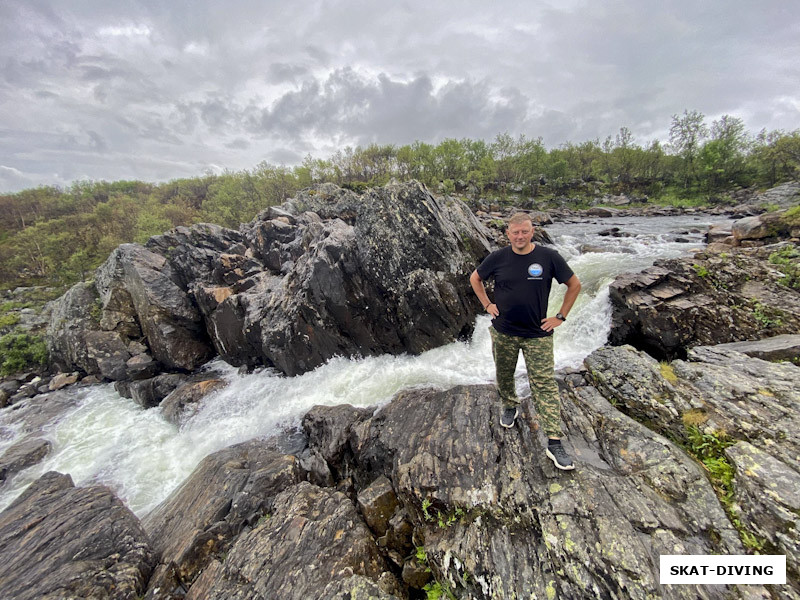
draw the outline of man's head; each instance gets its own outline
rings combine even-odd
[[[531,242],[534,230],[530,217],[524,213],[516,213],[509,219],[506,232],[513,250],[518,253],[523,254],[531,251]]]

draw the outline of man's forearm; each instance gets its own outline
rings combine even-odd
[[[559,312],[565,316],[568,315],[576,300],[581,290],[581,286],[580,282],[574,274],[567,282],[567,289]]]
[[[492,303],[488,296],[484,285],[482,281],[475,271],[470,278],[471,287],[485,309]]]

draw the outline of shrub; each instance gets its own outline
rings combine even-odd
[[[0,338],[0,375],[4,376],[46,365],[48,358],[48,353],[44,339],[39,336],[28,334],[8,334]]]

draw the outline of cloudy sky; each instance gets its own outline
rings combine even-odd
[[[67,185],[76,179],[136,179],[156,181],[252,167],[264,160],[276,164],[296,165],[308,154],[321,159],[350,144],[432,142],[454,137],[492,140],[499,132],[542,138],[548,147],[612,135],[626,125],[639,143],[667,138],[672,115],[688,109],[704,112],[708,122],[726,113],[743,118],[749,129],[800,129],[800,3],[795,0],[645,0],[461,1],[234,1],[0,0],[0,193],[45,184]]]

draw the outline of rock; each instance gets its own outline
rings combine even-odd
[[[608,289],[612,307],[612,326],[608,341],[616,345],[629,344],[649,352],[659,358],[685,357],[686,349],[698,345],[708,345],[768,337],[800,330],[800,292],[780,283],[783,276],[766,258],[780,246],[771,246],[760,249],[732,249],[724,254],[698,253],[692,257],[659,261],[640,273],[619,275]]]
[[[59,390],[78,381],[79,374],[76,372],[71,374],[63,373],[59,373],[54,376],[49,385],[50,390],[53,391]]]
[[[270,450],[264,441],[254,440],[224,449],[205,458],[185,482],[163,502],[144,518],[143,525],[153,541],[153,548],[160,556],[162,566],[174,565],[174,569],[160,570],[161,578],[155,576],[149,587],[149,597],[157,597],[155,588],[166,590],[181,586],[187,589],[212,559],[223,554],[243,528],[256,526],[259,520],[273,510],[273,502],[278,493],[302,480],[304,475],[295,457]],[[169,579],[173,574],[178,580]]]
[[[367,524],[377,537],[384,536],[389,528],[389,522],[397,509],[399,504],[390,480],[384,476],[381,476],[357,495],[357,505]]]
[[[7,449],[0,457],[0,484],[11,478],[13,475],[22,470],[40,462],[44,459],[49,452],[52,446],[50,442],[46,440],[33,435],[29,435]]]
[[[267,519],[253,530],[240,536],[220,566],[216,567],[213,582],[203,582],[203,597],[209,600],[237,598],[284,598],[288,599],[323,598],[341,598],[340,591],[351,587],[354,575],[362,584],[367,579],[373,590],[381,580],[388,587],[397,587],[366,526],[360,519],[351,501],[342,493],[303,482],[277,495],[273,511]],[[371,594],[360,593],[354,597],[377,597]],[[391,592],[384,591],[384,597],[392,597]],[[321,597],[320,590],[328,590]]]
[[[65,390],[38,395],[20,402],[12,410],[0,412],[0,423],[11,426],[19,435],[32,434],[40,434],[43,429],[56,423],[68,411],[75,407],[78,402],[78,397]]]
[[[114,330],[119,329],[119,323],[127,324],[134,320],[146,337],[152,356],[168,368],[191,370],[205,362],[211,355],[211,349],[197,308],[180,285],[181,279],[172,266],[164,257],[136,244],[123,244],[113,251],[107,261],[96,271],[96,284],[103,306],[104,329],[109,329],[114,321]],[[134,337],[129,328],[126,324],[122,329],[128,333],[128,337]]]
[[[159,372],[159,363],[152,358],[149,354],[137,354],[126,361],[125,366],[127,379],[136,380],[152,378]]]
[[[430,569],[425,565],[421,564],[415,559],[407,561],[403,566],[402,573],[402,580],[412,588],[421,589],[432,580],[432,575]]]
[[[418,353],[470,333],[478,308],[466,283],[469,274],[490,249],[484,230],[461,201],[434,198],[418,182],[370,190],[363,197],[330,185],[303,193],[282,207],[296,215],[296,226],[276,221],[257,221],[244,228],[250,246],[269,271],[251,279],[250,286],[220,298],[204,292],[197,295],[219,354],[236,365],[260,361],[291,375],[311,370],[335,355],[354,356],[407,352]]]
[[[735,480],[736,500],[742,511],[741,517],[746,523],[749,529],[765,539],[787,557],[787,569],[800,574],[800,473],[769,454],[747,442],[740,442],[726,449],[725,453],[734,465],[736,471]]]
[[[329,184],[306,190],[280,207],[272,207],[237,231],[206,224],[178,228],[149,240],[146,248],[136,244],[121,244],[96,272],[96,289],[78,287],[59,303],[61,316],[68,303],[76,317],[96,312],[99,319],[63,326],[64,319],[53,313],[51,332],[62,370],[78,367],[88,373],[101,373],[80,351],[86,329],[117,333],[122,344],[145,339],[151,356],[167,369],[190,371],[210,358],[214,350],[234,366],[270,365],[291,376],[311,370],[335,356],[359,356],[389,353],[419,353],[470,334],[480,307],[468,283],[469,274],[491,249],[488,233],[461,200],[433,197],[422,184],[412,182],[368,190],[362,196]],[[118,361],[105,372],[121,373]],[[67,350],[79,338],[78,351]]]
[[[36,481],[0,515],[0,575],[4,597],[22,600],[48,598],[116,598],[133,600],[143,592],[155,561],[146,536],[135,516],[103,485],[75,489],[69,476],[49,472]]]
[[[98,296],[94,284],[81,282],[75,285],[54,303],[46,338],[50,360],[60,371],[69,372],[77,368],[87,373],[100,373],[97,364],[88,357],[85,338],[86,332],[99,330],[99,323],[96,317]]]
[[[178,227],[162,235],[152,237],[146,244],[147,249],[169,259],[172,272],[183,289],[189,289],[197,280],[208,281],[213,278],[213,273],[219,266],[220,255],[243,254],[244,244],[244,237],[239,231],[208,223],[201,223],[186,227]]]
[[[372,416],[374,409],[357,408],[350,405],[324,406],[317,405],[311,408],[304,416],[302,420],[302,426],[305,433],[308,437],[309,445],[318,450],[322,457],[331,465],[343,465],[343,454],[347,449],[348,440],[351,426]],[[346,474],[342,474],[339,478],[345,478]]]
[[[191,381],[181,385],[167,395],[160,404],[161,411],[165,419],[179,426],[197,412],[199,401],[209,394],[225,387],[227,383],[220,379],[207,379],[200,381]]]
[[[604,218],[608,218],[616,216],[619,212],[619,210],[600,207],[594,207],[585,211],[586,216],[594,216]]]
[[[795,502],[796,481],[800,474],[800,417],[795,409],[800,399],[800,368],[790,363],[773,363],[750,357],[722,346],[693,348],[686,361],[677,360],[668,365],[660,364],[650,357],[629,347],[601,348],[586,358],[585,363],[598,390],[616,406],[672,439],[676,439],[699,452],[713,444],[720,448],[736,443],[724,452],[736,467],[734,490],[743,517],[742,522],[750,533],[766,539],[787,554],[787,564],[795,570],[793,587],[800,590],[797,578],[800,557],[797,539],[786,521],[788,506]],[[725,459],[720,454],[714,460]]]
[[[98,331],[89,331],[84,334],[88,359],[96,363],[99,374],[108,379],[113,380],[125,379],[127,375],[126,361],[131,357],[125,344],[116,332]]]
[[[126,386],[131,398],[142,407],[147,408],[158,406],[161,402],[166,397],[187,380],[187,375],[170,373],[168,374],[162,374],[149,379],[133,381]],[[127,396],[119,390],[122,396]]]
[[[754,201],[763,205],[776,205],[781,208],[789,208],[798,204],[800,200],[800,182],[794,181],[778,185],[757,196]]]
[[[727,224],[718,224],[714,225],[711,225],[705,235],[705,242],[708,244],[722,242],[724,243],[729,240],[732,242],[733,238],[731,225]]]
[[[771,361],[790,361],[797,364],[800,359],[800,335],[796,334],[786,334],[753,341],[735,342],[714,346],[720,350],[732,350],[753,357]]]
[[[735,221],[732,226],[732,234],[736,245],[741,245],[744,241],[755,240],[774,239],[783,235],[785,236],[789,234],[789,225],[782,219],[784,212],[776,212],[774,213],[765,213],[758,216],[748,217]]]
[[[619,227],[613,227],[601,231],[596,234],[600,236],[623,237],[630,237],[631,234],[621,231]]]
[[[336,465],[338,472],[351,471],[357,487],[364,489],[381,475],[388,478],[414,526],[414,538],[421,541],[434,575],[458,597],[597,597],[605,594],[636,598],[660,596],[658,554],[743,553],[743,547],[700,468],[672,443],[618,412],[590,386],[578,388],[563,398],[568,442],[581,467],[568,476],[556,471],[542,451],[542,441],[526,405],[521,426],[510,431],[499,428],[500,401],[494,386],[458,386],[448,391],[415,389],[402,392],[370,418],[352,425],[347,449],[341,456],[350,466]],[[724,597],[732,591],[683,586],[674,590],[674,597]]]

